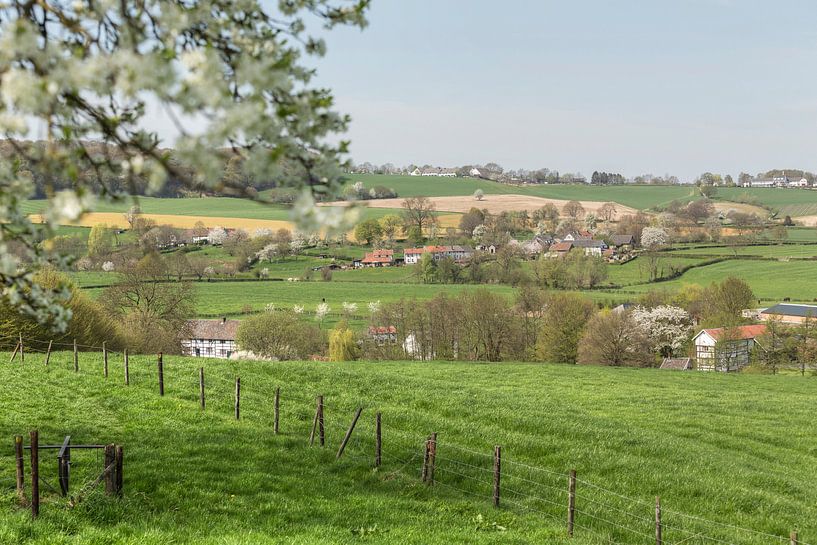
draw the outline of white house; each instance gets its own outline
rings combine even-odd
[[[457,173],[456,169],[451,168],[447,168],[431,167],[433,168],[424,169],[422,172],[422,176],[452,177],[456,177]]]
[[[182,341],[183,350],[186,354],[192,356],[228,359],[236,350],[236,335],[240,321],[223,319],[217,320],[192,320],[188,322],[191,332],[190,338]]]
[[[409,175],[412,176],[420,176],[422,175],[422,171],[417,167],[416,166],[414,170],[410,171]]]
[[[426,246],[422,248],[408,248],[404,250],[404,260],[405,264],[415,264],[419,262],[424,253],[431,253],[433,260],[439,260],[445,257],[449,257],[457,261],[461,261],[469,258],[474,254],[474,250],[469,247],[457,245],[451,246]]]
[[[740,369],[748,364],[751,352],[756,342],[756,338],[765,333],[766,325],[750,325],[728,328],[704,329],[693,338],[696,360],[698,370],[709,371],[715,370],[724,372],[735,371]]]
[[[481,177],[481,172],[475,167],[474,167],[470,169],[469,174],[470,176],[475,177]]]

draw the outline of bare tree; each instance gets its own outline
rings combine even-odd
[[[617,213],[615,203],[611,202],[605,202],[599,209],[597,214],[599,218],[606,222],[610,222],[614,220]]]
[[[574,220],[582,217],[585,213],[585,209],[579,201],[573,200],[565,204],[563,208],[563,214],[569,217]]]
[[[417,227],[421,232],[425,229],[430,227],[435,221],[434,211],[437,209],[432,201],[426,197],[422,196],[406,198],[403,202],[403,217],[407,230],[412,227]]]

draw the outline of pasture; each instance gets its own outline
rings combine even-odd
[[[154,356],[131,357],[131,386],[124,386],[117,354],[110,378],[102,378],[100,354],[80,353],[80,373],[73,373],[70,353],[54,353],[48,368],[42,366],[42,354],[28,353],[25,365],[0,365],[0,430],[6,439],[38,427],[41,443],[54,443],[71,433],[73,443],[116,443],[124,445],[124,498],[112,499],[93,489],[73,508],[44,485],[40,518],[32,522],[29,510],[16,507],[12,448],[0,449],[0,542],[26,544],[291,544],[343,544],[367,542],[387,544],[510,543],[640,544],[651,542],[655,495],[662,498],[665,542],[692,545],[778,543],[796,527],[803,543],[814,543],[817,530],[817,491],[812,474],[817,458],[812,442],[813,406],[817,383],[813,377],[715,374],[537,364],[482,364],[398,362],[227,362],[165,357],[165,397],[158,397]],[[434,487],[419,483],[423,440],[433,431],[439,433]],[[95,454],[77,451],[72,458],[72,494],[100,469]],[[326,448],[307,446],[316,393],[325,395]],[[566,538],[567,471],[578,471],[575,538]],[[491,455],[494,445],[502,445],[501,507],[491,508]],[[357,406],[365,408],[344,457],[335,462],[335,451]],[[373,469],[374,412],[383,413],[383,466]],[[272,434],[272,391],[281,387],[281,434]],[[198,408],[197,368],[206,367],[207,409]],[[41,476],[46,481],[55,481],[53,454],[41,453]],[[233,418],[233,379],[242,380],[241,421]]]

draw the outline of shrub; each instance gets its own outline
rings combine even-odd
[[[237,342],[240,349],[249,351],[259,356],[280,360],[305,359],[314,354],[322,354],[325,350],[325,344],[323,332],[313,324],[300,320],[296,313],[289,311],[283,310],[269,312],[245,319],[240,325],[237,334]]]

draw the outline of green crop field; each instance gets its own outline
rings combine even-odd
[[[817,214],[817,191],[805,189],[763,188],[718,188],[716,199],[738,201],[745,197],[754,198],[760,203],[777,211],[782,215],[789,215],[793,216]]]
[[[773,258],[809,258],[817,256],[817,244],[777,244],[773,245],[743,246],[717,246],[682,248],[672,250],[668,252],[674,256],[690,255],[711,256],[755,256]]]
[[[707,285],[713,282],[718,282],[729,276],[734,276],[746,281],[752,289],[757,298],[767,301],[778,301],[788,297],[795,301],[811,301],[817,297],[817,261],[796,261],[729,260],[692,269],[677,279],[665,282],[627,286],[620,293],[640,293],[655,289],[676,289],[685,284]]]
[[[473,194],[476,189],[481,189],[488,194],[519,194],[558,199],[577,200],[614,201],[633,208],[644,209],[666,204],[675,199],[688,200],[696,194],[691,186],[648,186],[634,185],[601,187],[583,184],[529,185],[511,185],[470,178],[415,177],[403,175],[350,175],[350,183],[361,181],[367,187],[382,185],[395,190],[402,197],[419,195],[430,196],[463,196]]]
[[[165,397],[157,396],[155,357],[131,357],[131,386],[124,386],[118,354],[109,379],[102,378],[100,354],[80,353],[80,373],[73,373],[70,353],[55,353],[46,369],[41,354],[28,353],[25,365],[0,365],[0,429],[5,439],[38,428],[41,444],[58,443],[69,433],[74,444],[115,443],[124,445],[124,498],[106,498],[98,488],[82,493],[76,508],[42,484],[41,517],[33,522],[28,510],[16,506],[12,448],[0,449],[0,542],[23,544],[328,544],[375,543],[390,544],[509,543],[644,544],[652,540],[654,497],[661,495],[665,542],[698,545],[716,542],[739,544],[773,543],[796,527],[803,543],[814,542],[817,531],[817,489],[812,476],[817,457],[813,443],[815,382],[812,377],[714,374],[530,364],[228,362],[165,357]],[[71,494],[76,496],[102,469],[95,451],[72,452]],[[439,433],[434,487],[419,483],[423,441],[431,431]],[[307,446],[316,393],[325,395],[326,448]],[[575,538],[565,537],[567,471],[578,471]],[[502,445],[501,508],[490,507],[493,445]],[[374,412],[383,413],[383,466],[373,470]],[[357,406],[365,407],[343,459],[335,461],[335,452]],[[43,482],[56,484],[55,453],[42,451],[40,465]],[[281,435],[272,435],[272,391],[281,387]],[[205,365],[207,410],[198,409],[197,369]],[[233,418],[233,379],[242,377],[241,421]]]

